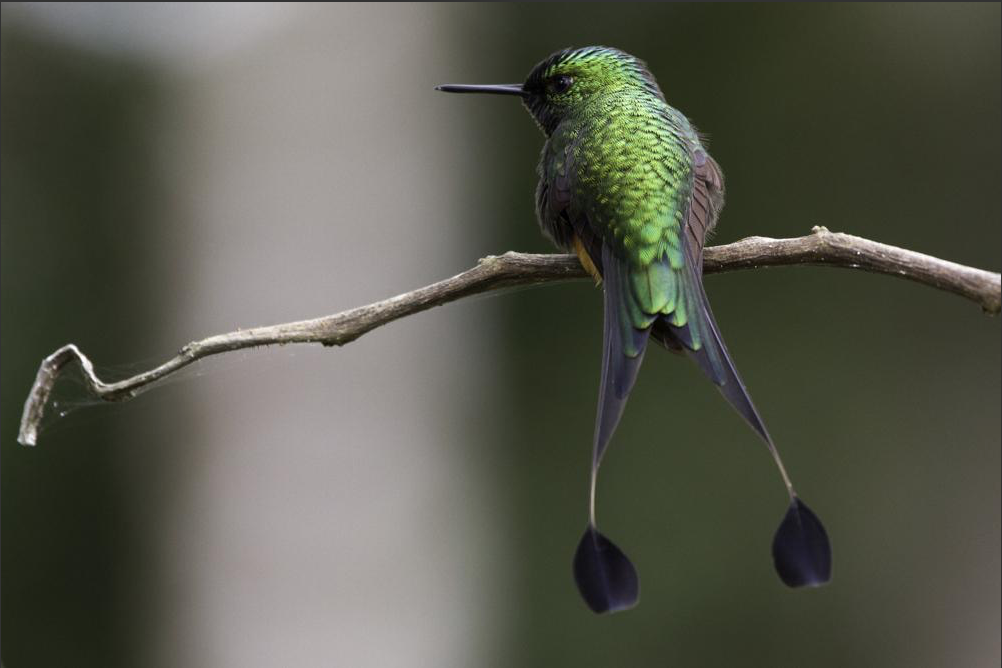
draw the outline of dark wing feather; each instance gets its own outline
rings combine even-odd
[[[717,164],[701,147],[694,152],[694,169],[693,186],[686,226],[685,241],[697,263],[698,275],[702,275],[702,259],[705,240],[715,227],[724,203],[724,182],[722,172]]]
[[[569,220],[568,211],[572,198],[574,167],[574,145],[561,136],[549,139],[545,144],[537,170],[540,178],[538,182],[536,196],[536,209],[537,219],[544,234],[552,240],[557,247],[565,251],[571,251],[573,247],[574,228]]]
[[[684,327],[676,327],[662,317],[653,327],[652,338],[670,349],[685,351],[718,387],[721,393],[754,430],[772,447],[772,442],[763,421],[754,405],[722,339],[702,284],[702,259],[705,239],[715,226],[723,205],[724,195],[723,175],[717,163],[700,148],[694,154],[694,169],[693,187],[685,233],[686,270],[683,289],[689,320]]]
[[[718,164],[701,147],[694,152],[694,169],[691,200],[683,237],[690,256],[695,259],[694,266],[700,279],[702,275],[702,259],[705,240],[715,227],[724,203],[724,178]],[[681,352],[686,349],[692,350],[694,345],[686,330],[671,329],[667,321],[663,319],[654,324],[651,337],[656,341],[673,352]],[[707,372],[716,384],[720,384],[723,379]]]
[[[691,297],[690,321],[684,329],[667,325],[668,334],[684,347],[689,356],[694,359],[707,376],[715,383],[723,396],[760,436],[772,447],[772,441],[761,417],[756,409],[721,336],[704,290],[700,276],[696,275],[694,262],[692,261],[685,287]],[[701,345],[697,350],[687,343],[692,334],[690,328],[697,328]],[[693,259],[687,249],[687,261]]]

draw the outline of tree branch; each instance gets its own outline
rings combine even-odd
[[[105,401],[123,401],[133,398],[158,382],[197,360],[230,351],[266,345],[296,343],[320,343],[326,346],[345,345],[371,330],[395,320],[472,295],[509,287],[588,278],[574,255],[540,255],[509,252],[501,256],[482,258],[475,267],[451,278],[381,301],[320,318],[249,329],[213,336],[184,346],[174,358],[151,370],[117,382],[105,383],[96,376],[91,361],[73,344],[66,345],[44,359],[25,403],[18,439],[22,445],[33,445],[54,383],[69,363],[77,360],[91,394]],[[832,233],[823,227],[815,227],[809,236],[787,239],[752,237],[730,244],[705,249],[704,273],[796,264],[823,265],[857,269],[897,276],[954,293],[977,302],[987,314],[998,315],[1000,310],[1000,275],[842,233]]]

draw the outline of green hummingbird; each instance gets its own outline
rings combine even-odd
[[[639,581],[635,568],[622,551],[595,528],[595,493],[598,468],[636,379],[649,340],[692,358],[731,404],[766,443],[786,487],[791,502],[772,544],[774,564],[783,582],[792,587],[822,585],[830,579],[831,551],[824,526],[796,493],[777,450],[725,346],[702,285],[703,248],[707,236],[717,223],[724,201],[724,179],[720,167],[708,153],[698,132],[682,113],[670,106],[644,62],[616,48],[594,46],[560,50],[535,66],[523,83],[503,85],[440,85],[437,90],[455,93],[481,93],[518,96],[546,137],[538,168],[536,215],[543,232],[562,250],[576,253],[585,269],[602,284],[604,295],[604,335],[598,408],[594,435],[587,529],[574,555],[573,576],[586,603],[595,613],[612,612],[633,607],[639,598]]]

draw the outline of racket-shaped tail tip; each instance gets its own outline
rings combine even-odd
[[[776,571],[783,582],[789,587],[816,587],[828,583],[831,578],[831,549],[828,537],[824,527],[816,515],[798,498],[794,497],[786,514],[775,535],[772,546],[772,552]]]
[[[597,530],[593,525],[589,524],[579,544],[574,557],[573,566],[574,579],[581,594],[589,608],[596,613],[611,613],[629,609],[637,604],[639,596],[639,579],[635,568],[626,555],[614,544]]]

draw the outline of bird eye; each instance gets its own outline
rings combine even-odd
[[[549,86],[551,92],[558,94],[566,92],[569,89],[573,82],[573,78],[565,75],[561,75],[552,79]]]

